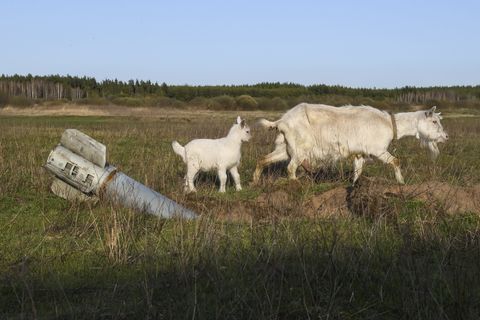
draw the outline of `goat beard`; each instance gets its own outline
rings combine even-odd
[[[437,145],[437,142],[432,140],[427,140],[421,139],[421,140],[420,144],[422,148],[428,148],[430,158],[433,162],[437,158],[440,152]]]

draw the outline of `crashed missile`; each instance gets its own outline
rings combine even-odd
[[[61,197],[68,200],[86,201],[93,200],[109,200],[129,208],[149,213],[164,218],[180,217],[190,219],[197,218],[196,214],[190,210],[185,208],[172,200],[149,188],[121,172],[106,162],[106,146],[76,129],[66,129],[62,136],[60,142],[50,153],[44,167],[55,176],[51,188],[52,192]]]

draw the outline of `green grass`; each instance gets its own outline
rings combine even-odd
[[[183,143],[197,137],[218,137],[224,135],[231,123],[223,118],[209,119],[197,115],[189,122],[134,118],[76,117],[0,117],[0,319],[40,318],[111,319],[214,319],[399,319],[476,319],[480,313],[480,218],[476,212],[448,215],[421,201],[394,198],[391,206],[399,209],[390,215],[326,217],[305,217],[300,208],[293,207],[294,214],[284,214],[261,206],[249,222],[227,219],[232,208],[248,205],[255,208],[255,198],[272,190],[286,191],[296,202],[339,186],[348,186],[352,167],[346,161],[321,180],[304,174],[298,183],[287,181],[283,170],[274,171],[264,184],[253,187],[249,186],[256,159],[272,150],[273,133],[254,131],[254,140],[244,145],[240,172],[244,189],[236,193],[232,184],[227,185],[227,194],[218,194],[215,175],[203,174],[198,183],[198,194],[185,196],[182,192],[183,164],[170,149],[170,142],[175,139]],[[109,161],[134,178],[178,201],[195,207],[203,217],[197,221],[163,220],[116,207],[106,203],[95,206],[70,203],[49,193],[50,176],[41,167],[65,128],[78,128],[107,145]],[[478,152],[480,145],[480,126],[477,118],[454,118],[443,121],[452,139],[441,148],[441,156],[434,166],[414,139],[399,140],[396,153],[402,161],[402,170],[408,183],[436,180],[463,186],[477,185],[480,181]],[[390,168],[377,163],[366,168],[365,175],[394,179]]]

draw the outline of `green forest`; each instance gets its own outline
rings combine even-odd
[[[0,77],[0,108],[7,106],[26,107],[41,104],[56,104],[67,103],[97,105],[121,105],[135,107],[143,106],[156,107],[193,108],[219,110],[284,110],[300,102],[322,103],[334,105],[354,104],[363,104],[388,109],[400,109],[406,106],[417,105],[435,105],[445,108],[480,108],[480,85],[472,86],[401,87],[392,89],[376,88],[352,88],[336,85],[314,84],[309,86],[292,83],[261,83],[250,85],[222,85],[208,86],[176,85],[140,80],[121,81],[116,79],[99,81],[92,77],[50,75],[46,76],[20,75],[2,75]]]

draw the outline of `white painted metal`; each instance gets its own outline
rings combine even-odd
[[[64,199],[71,201],[90,202],[94,204],[98,202],[99,198],[95,195],[88,195],[83,193],[77,189],[55,177],[50,188],[53,193],[58,196]]]
[[[58,145],[50,154],[45,167],[57,177],[67,183],[71,185],[84,193],[89,194],[97,193],[97,191],[114,168],[109,166],[104,168],[97,165],[76,154],[62,146]]]
[[[180,217],[188,219],[196,218],[196,214],[157,192],[134,180],[121,172],[117,172],[115,167],[106,164],[106,147],[78,130],[67,129],[62,136],[61,144],[57,145],[49,154],[45,167],[50,172],[56,177],[51,187],[52,191],[57,195],[65,199],[81,201],[98,198],[112,201],[126,207],[166,218]]]
[[[128,208],[136,209],[142,211],[164,218],[168,218],[181,217],[191,219],[196,217],[195,213],[181,206],[172,200],[151,189],[122,173],[118,171],[111,181],[106,184],[104,196]]]
[[[106,146],[90,137],[82,132],[75,129],[66,129],[62,135],[60,142],[61,145],[85,159],[97,165],[102,168],[106,166]]]

